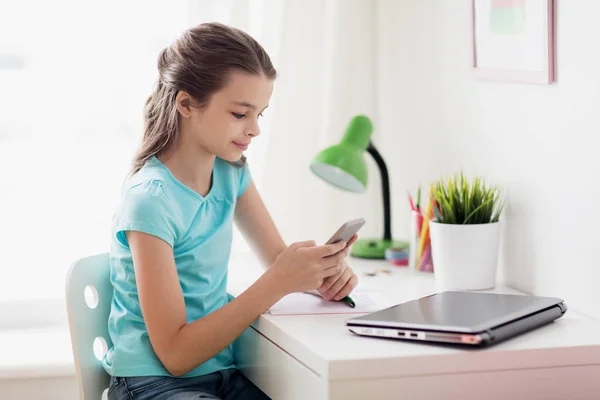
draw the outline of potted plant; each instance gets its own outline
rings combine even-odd
[[[446,179],[440,179],[431,186],[431,193],[436,217],[430,221],[430,239],[437,291],[450,290],[482,290],[495,288],[500,236],[500,216],[504,203],[501,199],[501,192],[498,187],[487,184],[482,177],[467,179],[462,172]]]

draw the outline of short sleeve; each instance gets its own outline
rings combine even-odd
[[[128,247],[125,231],[137,231],[146,233],[157,237],[168,243],[173,248],[176,236],[176,219],[173,211],[174,207],[170,203],[169,199],[163,188],[163,182],[159,180],[152,180],[140,183],[126,190],[123,196],[122,203],[119,211],[116,216],[116,224],[115,229],[116,239],[124,246]]]
[[[251,180],[251,174],[247,163],[243,163],[245,164],[239,168],[239,175],[238,196],[236,197],[239,197],[245,192],[249,185]]]

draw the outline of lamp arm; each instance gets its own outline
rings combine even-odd
[[[383,159],[372,143],[370,141],[367,150],[371,155],[374,159],[379,168],[381,174],[382,184],[383,197],[384,215],[384,240],[392,240],[391,225],[390,189],[388,171]]]

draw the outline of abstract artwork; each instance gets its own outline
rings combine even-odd
[[[551,84],[554,80],[554,30],[553,0],[472,0],[473,64],[474,73],[477,78],[517,82],[526,82],[544,84]]]

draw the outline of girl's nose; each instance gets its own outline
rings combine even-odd
[[[248,128],[245,134],[248,136],[256,137],[260,135],[261,131],[259,126],[257,122]]]

